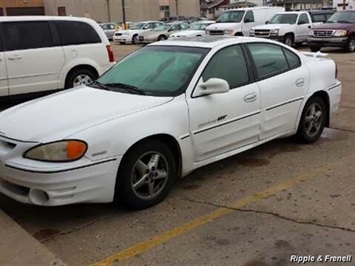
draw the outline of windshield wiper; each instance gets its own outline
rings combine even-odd
[[[100,89],[109,90],[109,86],[108,88],[105,84],[103,84],[97,81],[95,81],[90,84],[88,85],[90,86],[94,85],[96,87]]]
[[[344,20],[340,20],[336,22],[340,23],[352,23],[350,21]]]
[[[146,93],[137,87],[136,86],[120,83],[106,83],[108,84],[103,84],[108,87],[115,88],[123,89],[129,92],[142,95],[145,95]]]

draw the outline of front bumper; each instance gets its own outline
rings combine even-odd
[[[341,47],[345,46],[348,40],[348,37],[339,37],[321,38],[320,38],[311,37],[307,38],[307,44],[310,46],[324,46],[337,47]]]
[[[45,206],[56,206],[77,203],[95,203],[112,202],[114,195],[115,185],[118,167],[121,157],[112,158],[108,158],[101,161],[93,162],[86,158],[70,163],[53,163],[39,162],[14,156],[14,154],[22,154],[23,150],[27,149],[28,144],[7,139],[0,137],[0,192],[13,199],[26,204],[31,204]],[[17,145],[13,148],[9,144]]]
[[[130,43],[131,41],[131,40],[130,36],[114,36],[113,39],[114,42],[117,43]]]

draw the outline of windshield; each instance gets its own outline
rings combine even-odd
[[[209,25],[211,24],[209,23],[193,23],[189,29],[190,30],[205,30],[205,28]]]
[[[326,23],[355,23],[355,12],[353,11],[340,11],[342,12],[337,12],[332,15],[327,21]]]
[[[169,29],[170,27],[170,25],[166,24],[162,25],[159,26],[154,28],[153,31],[165,31]]]
[[[186,90],[186,88],[189,82],[204,56],[208,53],[209,49],[199,48],[168,46],[147,46],[133,53],[121,61],[104,74],[94,83],[90,86],[94,87],[98,84],[102,88],[114,91],[127,92],[120,90],[120,86],[133,87],[142,92],[141,94],[161,96],[175,96]]]
[[[244,15],[245,11],[228,11],[230,12],[226,12],[220,15],[218,19],[217,18],[217,23],[232,22],[240,22],[242,19]]]
[[[298,16],[298,14],[276,14],[270,19],[269,24],[295,24]]]
[[[132,30],[137,30],[142,29],[145,24],[146,23],[137,23],[135,24],[131,27],[129,28]]]

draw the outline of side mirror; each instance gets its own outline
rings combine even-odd
[[[269,21],[266,21],[265,24],[269,24]]]
[[[228,82],[225,80],[217,78],[212,78],[208,80],[205,82],[203,82],[202,77],[201,79],[197,86],[195,91],[194,96],[198,96],[214,94],[221,93],[225,93],[229,91],[230,89]]]

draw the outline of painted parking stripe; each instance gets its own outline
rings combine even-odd
[[[93,264],[93,266],[109,266],[116,262],[119,262],[125,260],[142,253],[154,247],[164,243],[170,240],[186,233],[205,224],[231,213],[235,211],[232,209],[240,208],[252,203],[257,202],[268,197],[276,194],[281,191],[288,189],[317,175],[318,174],[323,173],[329,168],[325,167],[317,168],[305,174],[294,177],[279,183],[265,190],[250,195],[237,201],[230,205],[230,208],[219,208],[212,212],[197,218],[191,221],[157,235],[146,241],[141,242],[115,254],[97,263]]]

